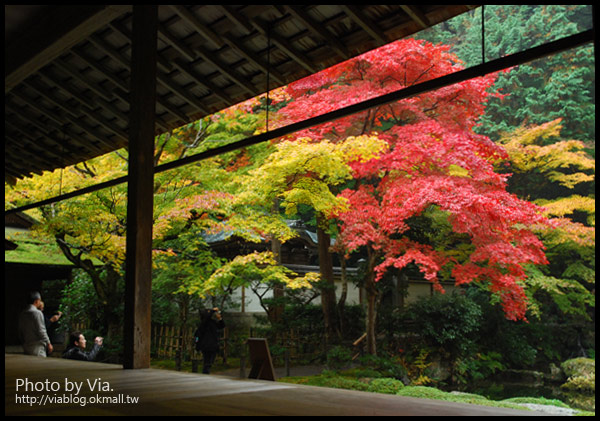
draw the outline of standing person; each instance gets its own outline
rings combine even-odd
[[[19,316],[18,326],[19,334],[24,350],[25,354],[43,357],[47,357],[46,348],[50,354],[53,348],[46,330],[44,315],[40,310],[41,304],[41,296],[39,292],[33,292],[30,297],[28,306]]]
[[[225,325],[220,312],[218,308],[202,310],[201,314],[201,321],[199,326],[194,334],[197,351],[201,351],[203,355],[203,374],[209,374],[211,366],[213,364],[219,349],[219,342],[218,329],[223,329]]]
[[[95,359],[103,344],[103,337],[95,337],[93,348],[90,352],[85,352],[86,346],[86,340],[84,335],[78,331],[70,333],[68,346],[67,347],[62,356],[63,358],[84,361],[92,361]]]

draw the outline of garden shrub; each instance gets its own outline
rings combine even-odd
[[[500,362],[503,356],[496,352],[490,352],[488,353],[478,353],[461,360],[457,360],[454,366],[454,375],[460,383],[466,383],[472,380],[481,380],[489,377],[499,371],[503,371],[506,367]]]
[[[379,378],[384,377],[380,372],[372,368],[367,367],[365,368],[358,368],[354,370],[352,370],[352,373],[355,377],[360,378]]]
[[[334,346],[327,354],[327,364],[328,368],[334,370],[338,370],[343,368],[347,366],[352,360],[352,356],[351,351],[344,347],[340,346]]]
[[[351,379],[346,377],[336,376],[332,377],[326,376],[318,376],[310,380],[307,384],[317,386],[335,388],[342,389],[363,391],[367,391],[368,385],[355,379]]]
[[[561,367],[565,373],[568,377],[577,376],[583,376],[588,375],[595,372],[595,360],[587,358],[575,358],[566,361],[561,364]]]
[[[557,399],[550,399],[542,397],[537,398],[533,397],[516,397],[512,398],[508,398],[501,401],[504,402],[521,404],[528,403],[533,404],[554,406],[564,408],[569,408],[569,406],[563,402]]]
[[[367,391],[377,393],[391,394],[395,395],[400,389],[404,387],[404,384],[400,381],[396,379],[390,378],[376,378],[369,383]]]
[[[587,358],[576,358],[568,360],[561,364],[561,367],[565,373],[570,378],[560,387],[564,390],[571,391],[578,391],[586,393],[595,393],[595,360]]]
[[[371,369],[379,373],[379,376],[362,376],[365,377],[389,377],[397,379],[404,379],[408,376],[405,367],[402,365],[397,357],[393,358],[382,356],[376,356],[368,354],[361,357],[360,360],[361,364],[365,366],[364,370]]]
[[[406,386],[398,391],[397,394],[402,396],[442,400],[448,400],[450,393],[434,388],[426,386]]]
[[[407,316],[413,323],[413,329],[428,345],[440,348],[453,357],[458,357],[467,354],[475,343],[481,320],[482,314],[480,306],[465,295],[454,293],[450,294],[435,294],[430,297],[422,297],[407,308]]]
[[[430,387],[424,386],[406,386],[398,391],[397,395],[411,397],[430,399],[441,400],[451,402],[456,402],[481,405],[499,407],[506,407],[520,409],[518,405],[508,402],[500,402],[492,401],[483,396],[471,393],[447,392]]]

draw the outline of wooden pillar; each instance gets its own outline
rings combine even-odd
[[[147,6],[133,5],[130,110],[128,199],[127,220],[125,314],[124,327],[124,369],[146,368],[150,367],[151,313],[151,286],[152,258],[151,253],[153,206],[153,168],[156,77],[158,10],[156,5]]]

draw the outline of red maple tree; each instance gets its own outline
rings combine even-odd
[[[375,353],[375,320],[378,294],[376,283],[390,267],[401,269],[414,262],[426,278],[439,290],[438,274],[443,269],[451,273],[457,285],[477,281],[487,283],[491,292],[500,298],[507,318],[514,320],[525,319],[527,299],[520,282],[525,276],[523,264],[547,264],[542,243],[527,227],[546,222],[539,208],[505,191],[507,175],[495,174],[492,163],[508,157],[502,147],[472,130],[484,110],[487,98],[494,83],[495,74],[460,83],[344,118],[296,133],[295,137],[309,137],[315,141],[326,139],[336,141],[351,135],[377,134],[388,142],[389,150],[378,159],[351,163],[358,186],[340,193],[350,202],[349,210],[337,215],[341,225],[339,240],[349,252],[364,247],[368,254],[368,268],[364,286],[368,295],[367,336],[369,352]],[[409,39],[390,44],[314,76],[290,85],[288,92],[294,100],[281,110],[286,122],[309,117],[450,73],[462,69],[461,64],[446,46]],[[454,232],[469,237],[473,250],[466,260],[458,261],[451,252],[411,239],[408,220],[433,207],[444,213]]]

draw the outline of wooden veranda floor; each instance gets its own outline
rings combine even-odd
[[[424,416],[439,415],[462,416],[507,416],[546,415],[538,412],[488,407],[353,391],[294,385],[266,381],[234,379],[229,377],[186,373],[154,369],[126,370],[118,365],[73,361],[54,358],[42,358],[13,354],[5,354],[5,415],[254,415],[365,415]],[[106,402],[95,402],[101,398]]]

